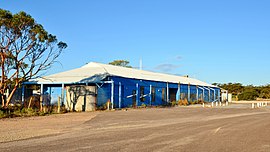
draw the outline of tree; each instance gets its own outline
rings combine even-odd
[[[132,66],[128,65],[130,62],[126,60],[115,60],[111,62],[108,64],[119,66],[130,68],[132,68]]]
[[[238,99],[241,100],[256,100],[257,96],[258,98],[259,96],[258,90],[254,87],[252,86],[246,86],[244,90],[241,94],[238,95]]]
[[[240,83],[231,83],[225,84],[213,83],[213,85],[217,85],[219,87],[229,91],[229,93],[232,93],[233,95],[237,95],[243,92],[244,86]]]
[[[59,56],[61,54],[62,50],[66,48],[67,44],[63,42],[58,42],[56,36],[50,34],[44,29],[42,25],[37,23],[30,15],[24,12],[21,12],[14,14],[6,10],[0,9],[0,57],[1,75],[0,94],[2,97],[2,106],[8,106],[9,103],[16,90],[20,85],[21,83],[30,79],[38,77],[41,72],[50,68]],[[6,89],[11,89],[11,93],[6,97],[6,103],[4,104],[5,99],[3,95],[8,90]]]

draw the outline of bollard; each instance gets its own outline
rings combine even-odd
[[[228,102],[226,100],[226,106],[228,106]]]
[[[205,107],[204,103],[202,103],[202,106]]]
[[[107,110],[110,110],[110,102],[107,102]]]
[[[255,108],[254,103],[252,103],[252,108]]]
[[[60,113],[60,107],[61,109],[60,105],[61,97],[58,97],[58,102],[57,106],[58,104],[57,113]]]
[[[257,103],[257,107],[259,107],[259,103]]]
[[[211,102],[213,108],[214,104],[212,101],[212,104]]]
[[[218,106],[218,102],[214,102],[216,103],[216,106]]]
[[[219,102],[219,106],[222,106],[222,104],[223,103]]]

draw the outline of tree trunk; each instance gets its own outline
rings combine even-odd
[[[43,104],[42,106],[43,102],[43,95],[41,93],[40,98],[40,112],[44,111],[43,110]]]
[[[31,95],[30,100],[28,106],[28,110],[30,108],[32,101],[32,97]]]
[[[5,101],[4,94],[1,94],[2,106],[3,108],[5,105]]]
[[[6,108],[9,104],[9,103],[11,100],[17,89],[18,85],[16,84],[13,89],[11,93],[9,95],[6,102],[5,106]]]

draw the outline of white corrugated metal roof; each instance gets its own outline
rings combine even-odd
[[[166,74],[147,71],[130,68],[127,68],[123,67],[104,64],[93,62],[91,62],[87,64],[79,68],[59,73],[47,76],[46,76],[31,80],[30,82],[45,83],[66,83],[64,84],[70,83],[87,82],[85,81],[89,78],[94,77],[97,75],[106,75],[117,76],[121,77],[138,79],[165,82],[177,83],[197,85],[204,86],[206,86],[217,87],[196,79],[173,75]]]

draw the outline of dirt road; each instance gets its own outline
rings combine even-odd
[[[178,107],[176,108],[163,108],[143,109],[123,111],[103,112],[73,113],[40,117],[10,119],[0,120],[1,129],[0,140],[0,151],[98,151],[188,151],[248,151],[252,152],[257,151],[270,151],[270,108],[253,109],[244,107],[240,108],[222,108]]]

